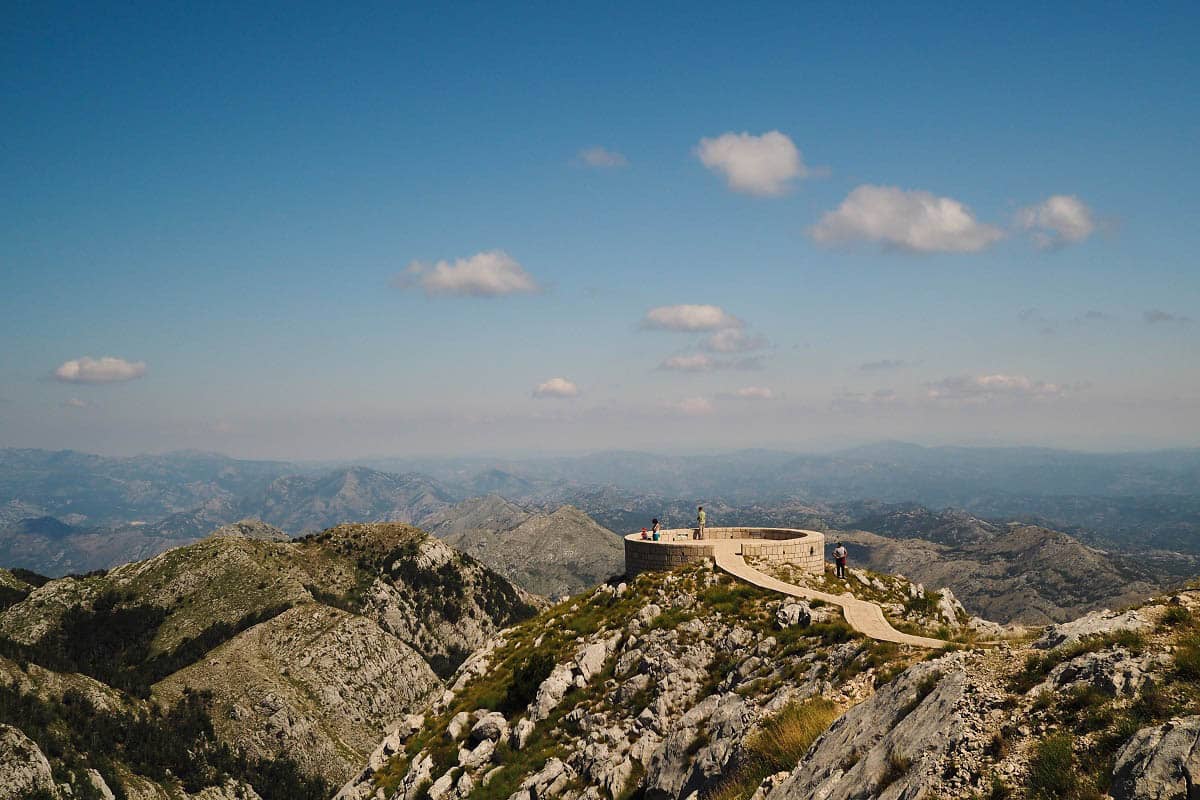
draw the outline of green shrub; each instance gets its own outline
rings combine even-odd
[[[548,652],[539,652],[531,655],[514,669],[512,681],[506,692],[502,710],[509,715],[517,714],[524,710],[534,698],[539,687],[550,675],[555,665],[554,656]]]
[[[1174,654],[1174,671],[1179,678],[1189,681],[1200,680],[1200,636],[1192,635],[1181,641]]]
[[[1177,627],[1190,626],[1193,622],[1193,616],[1191,611],[1187,607],[1180,605],[1170,605],[1164,613],[1161,619],[1161,625],[1168,627]]]
[[[1041,800],[1070,800],[1079,796],[1080,785],[1076,769],[1071,737],[1066,734],[1056,734],[1042,740],[1036,745],[1033,756],[1029,764],[1029,787],[1031,797]]]

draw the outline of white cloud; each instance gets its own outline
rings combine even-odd
[[[789,188],[790,181],[806,177],[809,173],[799,150],[788,136],[778,131],[770,131],[758,137],[745,132],[739,134],[730,132],[714,138],[702,138],[695,149],[695,154],[708,169],[724,176],[730,189],[734,191],[761,196],[776,196],[784,194]]]
[[[1143,318],[1146,323],[1151,324],[1174,323],[1188,323],[1192,321],[1190,317],[1158,309],[1150,309],[1143,312]]]
[[[412,262],[406,270],[392,282],[399,288],[421,287],[428,295],[458,295],[488,297],[537,292],[540,288],[532,276],[512,257],[500,250],[491,250],[478,253],[466,259],[457,259],[452,263],[441,259],[433,264],[417,261]]]
[[[757,386],[749,386],[740,388],[736,391],[736,395],[740,398],[758,400],[768,400],[773,398],[773,393],[770,388]]]
[[[762,335],[751,335],[738,328],[727,328],[715,332],[706,338],[700,345],[707,351],[721,353],[729,353],[748,352],[764,348],[769,344]]]
[[[724,329],[742,327],[742,322],[715,305],[682,304],[680,305],[656,307],[647,312],[641,323],[644,328],[691,332],[719,331]]]
[[[562,377],[554,377],[538,385],[533,391],[532,395],[536,398],[573,398],[579,396],[580,391],[576,383]]]
[[[85,409],[91,407],[92,404],[82,399],[76,397],[72,397],[64,401],[63,406],[76,409]]]
[[[875,242],[887,247],[918,253],[949,252],[978,252],[1002,238],[1003,234],[999,228],[979,222],[965,205],[951,198],[937,196],[922,190],[905,190],[895,187],[864,185],[854,189],[837,209],[826,213],[818,223],[809,229],[809,235],[818,243],[834,245],[860,241]]]
[[[714,407],[711,401],[703,397],[697,396],[682,399],[676,403],[672,404],[672,408],[680,413],[691,416],[698,416],[710,414],[714,411]]]
[[[1084,241],[1094,232],[1096,225],[1091,211],[1077,196],[1055,195],[1036,205],[1023,208],[1017,212],[1017,224],[1032,235],[1037,246],[1044,249],[1056,248]]]
[[[838,411],[851,412],[874,411],[881,410],[899,405],[901,401],[898,395],[892,388],[881,388],[870,393],[842,391],[835,395],[831,403],[832,408]]]
[[[628,160],[623,154],[609,150],[601,145],[581,150],[578,154],[578,161],[587,166],[598,168],[611,168],[628,166]]]
[[[57,380],[73,383],[109,383],[130,381],[144,376],[146,372],[146,363],[141,361],[133,362],[111,356],[106,356],[96,359],[86,356],[66,361],[52,373]]]
[[[1068,391],[1068,387],[1036,380],[1020,375],[991,374],[991,375],[950,377],[928,385],[928,397],[933,400],[954,402],[981,403],[1002,399],[1049,399],[1062,396]]]

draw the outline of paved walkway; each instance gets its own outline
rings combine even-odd
[[[877,604],[856,598],[849,594],[833,594],[801,587],[779,580],[748,565],[742,557],[738,540],[714,541],[714,559],[717,567],[737,578],[759,587],[794,597],[810,600],[818,600],[841,607],[847,623],[858,632],[877,640],[933,649],[945,648],[949,643],[939,639],[908,634],[898,631],[892,627]]]

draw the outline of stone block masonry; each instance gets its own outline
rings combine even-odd
[[[717,550],[776,563],[786,563],[812,574],[823,574],[825,535],[816,531],[797,529],[734,527],[711,527],[706,529],[706,539],[699,541],[692,540],[692,529],[671,529],[660,532],[660,541],[642,540],[639,533],[625,536],[626,576],[631,578],[642,572],[668,570],[687,564],[716,559]]]

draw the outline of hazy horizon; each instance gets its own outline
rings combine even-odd
[[[7,112],[0,151],[0,445],[126,454],[195,448],[243,457],[318,460],[629,450],[834,449],[888,439],[932,444],[1042,446],[1095,452],[1200,447],[1200,232],[1194,224],[1200,110],[1183,87],[1200,82],[1200,7],[1184,3],[1144,6],[820,8],[775,3],[750,10],[694,6],[684,15],[638,3],[556,9],[485,7],[150,7],[127,12],[49,5],[15,7],[0,37],[0,100]]]

